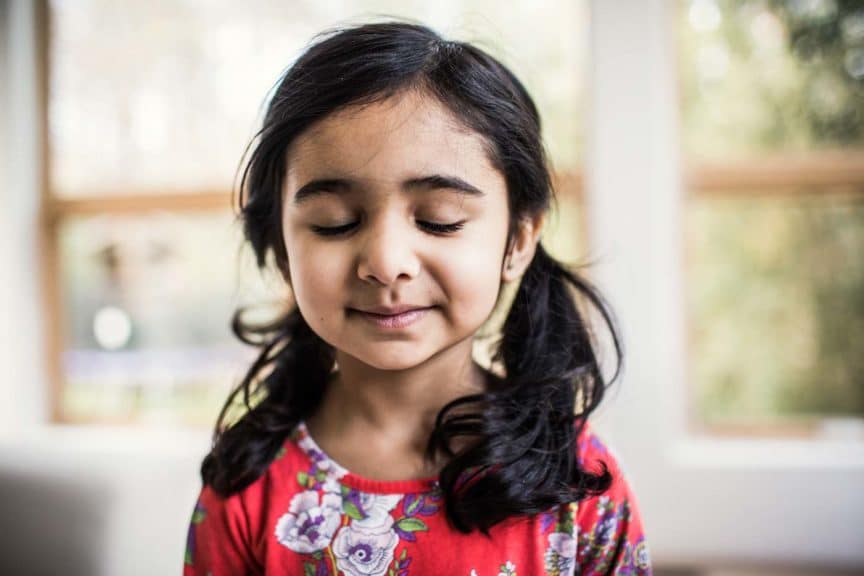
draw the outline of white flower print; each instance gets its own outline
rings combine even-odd
[[[297,444],[302,450],[308,454],[313,454],[318,451],[318,447],[314,442],[309,436],[303,436],[297,440]]]
[[[365,522],[374,518],[377,519],[386,516],[390,516],[390,512],[399,502],[404,496],[399,494],[387,495],[379,495],[368,493],[360,493],[359,498],[360,504],[367,517],[358,522]]]
[[[548,538],[550,547],[553,550],[560,556],[566,558],[574,558],[576,550],[576,543],[574,539],[570,534],[562,532],[549,534]]]
[[[385,502],[371,502],[369,509],[375,512],[362,520],[356,520],[341,528],[333,542],[332,550],[336,558],[337,567],[348,576],[379,576],[385,574],[394,556],[394,551],[399,539],[392,527],[394,521],[388,510],[383,508],[389,505]]]
[[[320,497],[317,491],[310,490],[297,494],[293,497],[289,506],[289,511],[278,520],[275,529],[275,536],[280,543],[293,551],[303,553],[311,553],[324,549],[330,542],[341,521],[341,497],[327,492]]]
[[[296,442],[300,448],[310,456],[314,463],[317,469],[327,472],[331,472],[331,461],[321,450],[310,436],[304,436]]]
[[[546,571],[554,574],[569,575],[575,566],[576,541],[570,534],[563,532],[555,532],[548,535],[549,545],[546,551],[545,558],[545,565]]]
[[[635,547],[632,553],[633,561],[637,568],[646,569],[650,567],[650,555],[648,546],[644,539],[640,539],[640,540]]]
[[[347,472],[347,470],[331,459],[317,444],[309,434],[305,424],[301,424],[300,431],[300,435],[297,441],[298,446],[305,452],[312,461],[314,468],[319,471],[323,472],[328,476],[338,479],[342,478]]]
[[[324,480],[322,488],[325,493],[341,495],[341,486],[337,480],[331,476],[329,476]]]

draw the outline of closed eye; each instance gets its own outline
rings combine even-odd
[[[417,224],[428,231],[440,235],[452,234],[463,228],[466,221],[460,221],[453,223],[437,223],[417,220]],[[358,223],[355,222],[343,225],[332,227],[328,227],[313,225],[311,228],[313,232],[321,236],[336,236],[346,234],[352,230]]]
[[[453,223],[445,224],[422,221],[417,221],[418,224],[430,231],[440,234],[450,234],[462,229],[464,227],[465,221],[464,220]]]
[[[334,236],[343,234],[349,231],[355,226],[355,223],[348,223],[350,224],[334,227],[326,227],[314,225],[311,226],[312,231],[317,234],[323,236]]]

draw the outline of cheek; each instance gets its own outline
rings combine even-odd
[[[491,311],[497,296],[501,279],[500,264],[503,253],[503,240],[500,246],[489,241],[487,236],[485,243],[478,238],[473,242],[448,253],[444,275],[452,304],[471,316],[478,314],[484,315]]]
[[[297,303],[305,317],[310,321],[313,314],[320,319],[330,312],[327,309],[340,304],[344,299],[339,291],[342,284],[340,280],[344,272],[339,255],[312,245],[305,245],[301,242],[295,242],[288,251],[288,263],[292,281],[292,287]]]

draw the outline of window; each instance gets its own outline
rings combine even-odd
[[[557,0],[512,3],[505,12],[494,1],[438,2],[348,2],[338,10],[330,4],[315,2],[198,3],[189,1],[122,4],[105,0],[83,2],[49,1],[47,118],[50,138],[50,165],[46,204],[46,261],[50,322],[54,420],[65,421],[211,425],[228,390],[241,377],[255,351],[240,346],[229,330],[230,315],[238,305],[280,300],[282,288],[279,278],[258,276],[250,254],[238,251],[242,236],[231,211],[231,190],[244,148],[258,126],[265,94],[315,33],[334,24],[358,22],[382,13],[415,17],[454,37],[475,40],[512,66],[538,101],[559,185],[560,210],[552,219],[546,242],[554,253],[570,261],[580,258],[584,245],[580,207],[580,142],[583,3]]]
[[[859,350],[864,331],[864,70],[864,9],[860,4],[827,0],[800,2],[688,0],[679,8],[684,160],[687,171],[686,246],[690,403],[691,425],[712,433],[771,433],[808,434],[829,420],[835,423],[864,418],[864,361]]]

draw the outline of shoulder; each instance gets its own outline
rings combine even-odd
[[[221,495],[209,484],[203,485],[197,498],[188,530],[184,574],[198,576],[209,572],[230,574],[237,573],[263,573],[263,560],[268,538],[277,519],[299,506],[294,497],[302,493],[313,480],[308,473],[310,460],[296,442],[300,439],[293,433],[285,441],[263,473],[242,490],[226,496]]]
[[[298,445],[299,437],[293,431],[284,441],[267,467],[258,477],[244,488],[227,496],[220,495],[210,484],[203,484],[198,503],[208,510],[222,515],[224,520],[234,519],[237,523],[254,523],[256,515],[273,506],[282,507],[295,493],[304,491],[306,480],[304,471],[309,469],[309,460],[305,453]]]
[[[614,450],[586,423],[577,440],[577,457],[582,468],[593,474],[602,473],[604,465],[612,476],[610,488],[601,494],[588,497],[578,503],[576,523],[578,534],[576,556],[583,575],[590,576],[596,574],[610,574],[626,568],[632,574],[651,574],[649,553],[640,512],[634,492]]]

